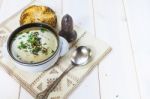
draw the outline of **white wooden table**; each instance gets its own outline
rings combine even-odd
[[[86,29],[92,33],[97,37],[99,37],[104,40],[111,45],[113,49],[111,53],[100,63],[80,85],[68,98],[71,99],[150,99],[150,65],[150,44],[149,46],[150,38],[150,0],[51,0],[57,4],[52,6],[57,6],[60,13],[64,14],[68,13],[73,16],[75,23]],[[0,68],[0,99],[33,99],[25,90]],[[4,20],[30,2],[32,0],[0,0],[0,22],[4,21]]]

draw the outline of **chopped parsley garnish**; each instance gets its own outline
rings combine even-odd
[[[47,43],[42,44],[45,45],[47,45]]]
[[[24,41],[21,41],[19,46],[17,47],[20,49],[26,49],[27,48],[27,44],[25,43],[22,42]]]
[[[32,50],[31,48],[31,52],[35,55],[38,55],[38,52],[41,51],[41,47],[40,46],[38,47],[34,47]]]
[[[40,39],[42,39],[38,37],[39,33],[37,32],[33,32],[35,33],[30,34],[27,41],[29,42],[27,43],[30,43],[32,47],[39,46],[41,45]]]
[[[25,37],[25,35],[22,35],[22,37]]]
[[[16,57],[20,57],[17,53]]]
[[[51,49],[52,53],[56,52],[53,50],[52,50]]]
[[[34,63],[34,61],[30,61],[30,63]]]
[[[48,30],[44,28],[41,28],[41,32],[43,33]]]
[[[47,49],[43,47],[42,50],[42,54],[43,52],[46,56],[48,53],[48,49]]]
[[[28,50],[23,50],[26,52],[28,52]]]
[[[37,55],[38,55],[40,51],[44,54],[47,55],[48,53],[48,49],[42,46],[41,42],[41,38],[37,36],[40,34],[38,32],[34,32],[34,33],[29,34],[28,38],[26,43],[25,44],[22,40],[20,43],[18,47],[20,50],[23,49],[24,49],[25,53],[26,52],[30,51],[32,54]]]

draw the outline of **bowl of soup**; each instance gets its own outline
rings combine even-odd
[[[64,55],[68,50],[68,42],[62,37],[60,37],[54,29],[48,25],[41,23],[32,23],[28,24],[21,26],[11,33],[7,41],[7,51],[9,56],[18,68],[22,69],[22,70],[34,72],[42,71],[46,70],[52,66],[57,62],[58,58]]]

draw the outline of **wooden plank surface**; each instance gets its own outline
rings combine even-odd
[[[124,4],[126,8],[126,12],[128,21],[128,25],[130,34],[130,38],[132,43],[133,53],[136,65],[137,72],[139,81],[139,87],[141,94],[141,99],[150,99],[150,93],[149,95],[150,89],[150,65],[150,60],[149,62],[150,56],[150,48],[149,44],[150,40],[150,18],[150,1],[148,0],[124,0]]]
[[[0,0],[0,8],[1,8],[3,1],[4,0]]]
[[[20,87],[20,91],[19,98],[17,99],[34,99],[24,88]]]
[[[105,60],[101,62],[99,70],[100,74],[100,81],[101,98],[104,99],[118,99],[116,98],[123,99],[140,99],[140,98],[137,81],[136,74],[134,66],[135,65],[133,60],[132,53],[131,45],[129,37],[128,32],[127,22],[124,10],[123,2],[120,0],[111,0],[113,1],[107,0],[93,0],[93,5],[95,20],[96,37],[100,37],[109,43],[112,47],[112,51],[109,55]]]
[[[20,92],[19,87],[20,85],[13,79],[3,70],[2,69],[0,66],[0,98],[3,99],[18,99],[19,95],[19,90]]]
[[[1,5],[0,10],[0,22],[2,22],[8,18],[19,10],[25,6],[32,1],[30,0],[24,0],[22,1],[18,0],[20,1],[16,0],[0,0],[2,4],[0,4]]]

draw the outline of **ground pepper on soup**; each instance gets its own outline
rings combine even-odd
[[[47,29],[43,28],[39,28],[35,27],[36,28],[32,28],[24,30],[17,34],[12,42],[11,51],[13,55],[17,60],[28,63],[33,63],[40,62],[48,58],[53,55],[56,50],[58,45],[57,42],[56,36],[50,31]]]

